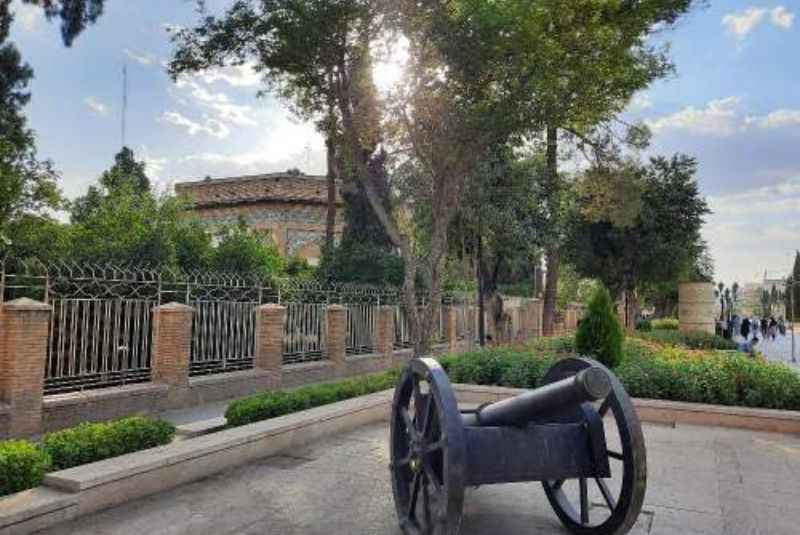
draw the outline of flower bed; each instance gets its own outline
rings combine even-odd
[[[0,442],[0,496],[31,488],[41,484],[46,472],[68,468],[170,443],[174,437],[175,427],[169,422],[146,416],[135,416],[105,423],[86,423],[73,428],[47,434],[40,444],[24,440],[13,440]]]
[[[678,346],[693,349],[704,349],[735,350],[739,346],[732,340],[728,339],[712,334],[702,332],[688,331],[664,330],[655,330],[648,332],[640,332],[636,333],[636,337],[666,346]]]
[[[693,350],[682,347],[665,345],[635,338],[627,338],[623,362],[614,370],[630,394],[634,397],[777,409],[800,410],[800,376],[784,365],[751,358],[743,354],[710,350]],[[565,347],[569,343],[551,341],[546,344],[538,342],[531,348],[492,348],[446,357],[443,361],[452,381],[472,384],[530,388],[540,386],[543,375],[556,360],[567,354],[548,351],[544,346]]]

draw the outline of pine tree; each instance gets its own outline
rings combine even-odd
[[[621,327],[613,312],[613,303],[609,291],[603,286],[599,286],[589,303],[587,311],[581,321],[576,334],[575,345],[579,354],[593,357],[609,367],[613,367],[619,364],[622,358],[624,335]]]

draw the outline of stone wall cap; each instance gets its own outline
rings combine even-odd
[[[4,303],[2,304],[3,308],[17,310],[44,311],[48,311],[52,309],[51,305],[25,297],[21,297]]]
[[[282,305],[275,303],[267,303],[257,307],[258,310],[284,310],[287,308],[283,305]]]
[[[327,310],[339,311],[343,311],[348,310],[346,309],[348,308],[343,305],[339,304],[331,304],[327,305]]]
[[[188,305],[176,302],[170,302],[155,307],[154,310],[161,312],[193,312],[194,308]]]

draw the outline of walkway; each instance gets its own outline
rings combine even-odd
[[[765,339],[759,334],[760,341],[757,348],[761,352],[765,354],[770,361],[782,362],[793,368],[800,374],[800,324],[795,329],[795,357],[798,362],[792,362],[792,355],[791,332],[787,332],[785,336],[778,335],[775,340],[769,338]],[[744,339],[738,335],[735,340],[741,343]]]
[[[83,518],[46,532],[50,535],[399,535],[388,479],[388,450],[386,425],[380,424],[328,439],[286,455],[276,456],[191,484]],[[724,534],[729,535],[797,535],[800,516],[800,437],[688,426],[675,428],[649,425],[645,427],[649,461],[649,482],[644,513],[632,533],[660,535]],[[565,535],[537,483],[482,487],[468,491],[462,535]]]

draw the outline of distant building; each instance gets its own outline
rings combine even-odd
[[[197,216],[212,229],[236,222],[242,217],[251,228],[268,233],[280,252],[286,256],[299,255],[315,266],[319,261],[324,240],[327,211],[327,184],[325,176],[312,176],[294,172],[235,177],[176,183],[175,191],[188,197]],[[343,204],[337,188],[337,234],[341,232],[341,209]]]

